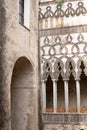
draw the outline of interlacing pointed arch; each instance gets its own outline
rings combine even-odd
[[[53,78],[52,67],[52,66],[51,62],[46,60],[43,65],[43,72],[44,72],[42,76],[42,80],[45,80],[45,82],[48,78],[49,75],[52,79]]]
[[[58,80],[58,79],[61,74],[62,78],[64,78],[64,70],[63,72],[64,68],[64,64],[61,59],[57,59],[54,64],[54,79]]]
[[[65,77],[68,81],[69,80],[71,73],[75,79],[76,78],[75,65],[75,63],[73,59],[70,58],[66,61],[65,66],[66,72],[65,73]]]

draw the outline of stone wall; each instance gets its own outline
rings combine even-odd
[[[34,72],[34,76],[32,77],[33,81],[33,86],[28,90],[30,94],[31,93],[34,94],[34,98],[30,96],[29,98],[30,106],[30,118],[31,119],[27,120],[27,125],[26,129],[32,129],[30,130],[38,129],[38,0],[36,1],[32,0],[31,2],[30,0],[30,25],[29,29],[25,28],[23,25],[19,24],[19,1],[17,0],[13,1],[9,0],[3,1],[5,0],[1,0],[0,3],[0,19],[1,17],[0,24],[0,83],[1,81],[0,86],[0,129],[3,130],[11,130],[11,86],[13,71],[16,61],[22,57],[25,57],[31,64],[33,68]],[[32,111],[31,109],[32,107]]]

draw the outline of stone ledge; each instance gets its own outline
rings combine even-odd
[[[54,114],[48,113],[50,114],[46,113],[44,114],[42,114],[42,122],[45,123],[62,123],[71,124],[75,123],[76,125],[76,123],[87,122],[87,114]]]
[[[60,28],[62,27],[58,28],[50,29],[47,29],[39,30],[39,33],[40,37],[50,36],[57,35],[63,35],[76,33],[83,32],[87,32],[87,25],[79,25],[79,26],[65,27]]]

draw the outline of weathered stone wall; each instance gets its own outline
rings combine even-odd
[[[27,125],[31,130],[38,129],[38,0],[36,1],[32,0],[31,2],[30,0],[30,25],[29,30],[20,24],[19,23],[19,1],[17,0],[13,1],[9,0],[3,1],[5,0],[1,0],[0,3],[0,46],[0,129],[3,130],[11,130],[11,82],[13,70],[14,66],[16,62],[20,57],[24,57],[28,59],[32,65],[33,66],[34,74],[33,86],[30,88],[29,93],[32,93],[32,96],[34,93],[34,98],[30,96],[29,98],[30,106],[32,107],[32,111],[30,107],[30,122],[31,123],[27,122]]]

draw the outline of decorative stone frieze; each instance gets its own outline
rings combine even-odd
[[[40,7],[39,17],[40,19],[44,18],[55,17],[67,17],[74,16],[78,16],[82,14],[86,14],[87,12],[86,8],[83,2],[79,2],[77,3],[71,4],[73,3],[67,3],[65,9],[63,6],[62,9],[60,5],[54,6],[55,8],[55,12],[53,9],[52,5],[50,6],[44,7],[46,8],[45,13],[41,13],[44,11],[42,9],[44,8],[41,9]],[[74,4],[75,4],[77,4],[76,8],[75,9]],[[41,14],[43,14],[43,18],[42,15]]]
[[[48,93],[52,93],[50,98],[46,96],[47,100],[46,104],[48,107],[45,111],[42,115],[43,129],[46,130],[80,130],[80,127],[73,127],[73,124],[79,124],[83,122],[86,124],[87,120],[87,115],[81,107],[81,101],[84,99],[81,99],[83,95],[82,87],[83,87],[81,82],[82,75],[87,76],[87,62],[86,64],[87,58],[87,23],[86,19],[87,15],[87,4],[86,0],[80,1],[74,0],[70,1],[68,0],[63,3],[62,7],[61,7],[53,2],[51,2],[45,3],[47,2],[41,3],[41,4],[39,12],[40,28],[39,27],[40,43],[41,67],[41,76],[43,80],[46,83],[45,86],[48,89],[44,92],[50,96]],[[49,75],[51,79],[51,82],[47,80]],[[82,95],[80,95],[80,94],[80,89],[81,87]],[[46,111],[48,109],[52,110],[50,111]],[[63,128],[63,124],[67,124],[64,126]],[[53,84],[54,85],[49,85],[49,84]],[[70,94],[70,90],[71,92],[71,97]],[[86,105],[83,106],[86,108]],[[72,95],[72,91],[74,92]],[[83,100],[86,100],[86,96],[85,99]],[[53,97],[52,95],[53,92]]]

